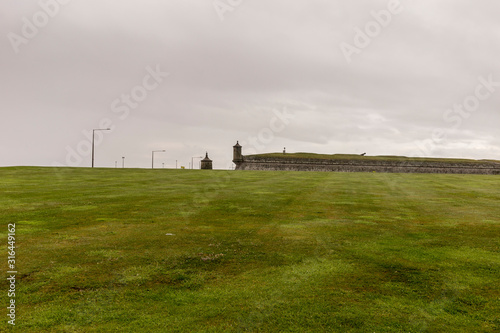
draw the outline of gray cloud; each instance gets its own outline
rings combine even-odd
[[[290,151],[301,151],[409,155],[439,127],[447,133],[446,138],[429,146],[424,155],[449,157],[498,158],[500,147],[496,132],[500,116],[496,108],[500,100],[500,91],[493,93],[466,117],[461,116],[459,127],[445,118],[445,112],[475,93],[479,78],[491,76],[500,83],[499,54],[500,24],[496,18],[500,5],[493,1],[401,1],[403,8],[379,34],[348,63],[340,48],[341,42],[354,45],[355,27],[362,29],[374,19],[371,12],[387,9],[389,1],[330,1],[316,0],[244,1],[221,20],[210,1],[121,1],[73,0],[59,8],[57,14],[15,53],[8,37],[9,32],[22,36],[23,17],[31,20],[41,9],[38,2],[3,1],[0,5],[0,30],[3,36],[0,51],[0,88],[2,92],[1,165],[50,165],[54,162],[64,164],[70,149],[76,150],[86,138],[84,132],[99,127],[102,119],[108,118],[114,128],[97,148],[98,165],[111,167],[125,155],[128,166],[149,167],[151,150],[168,149],[165,155],[158,155],[158,165],[188,164],[193,156],[199,156],[208,150],[218,168],[231,167],[231,145],[237,140],[248,142],[268,128],[276,110],[287,110],[295,115],[294,120],[259,147],[258,151],[280,151],[284,145]],[[112,103],[142,83],[147,69],[158,67],[171,74],[123,119],[112,108]],[[90,166],[90,156],[81,153],[81,166]]]

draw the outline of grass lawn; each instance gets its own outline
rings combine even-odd
[[[0,168],[0,215],[2,223],[0,242],[4,250],[2,267],[7,267],[7,223],[16,223],[16,331],[28,332],[500,332],[500,177],[479,175],[388,174],[372,173],[282,172],[50,168]],[[0,331],[11,330],[6,313],[8,284],[4,282],[1,300],[4,313]]]

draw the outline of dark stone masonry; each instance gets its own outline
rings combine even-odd
[[[201,160],[201,167],[199,167],[203,170],[211,170],[213,169],[212,160],[208,157],[208,153],[207,151],[205,158]]]
[[[305,158],[287,157],[287,153],[280,156],[253,155],[249,156],[242,156],[242,147],[237,143],[233,148],[233,161],[236,165],[236,170],[290,171],[314,171],[337,172],[373,172],[396,173],[430,173],[453,174],[475,174],[500,175],[500,163],[491,161],[462,160],[444,159],[432,159],[431,161],[420,158],[407,158],[402,160],[380,159],[367,157],[359,158],[325,159],[319,158]]]

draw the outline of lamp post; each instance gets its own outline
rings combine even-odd
[[[106,131],[111,129],[109,128],[105,128],[107,129],[93,129],[92,144],[92,168],[94,168],[94,153],[95,147],[94,149],[95,143],[94,145],[95,139],[95,131]]]
[[[203,157],[199,156],[201,157],[192,157],[191,168],[191,169],[195,168],[193,167],[194,165],[193,160],[194,158],[198,158],[203,159]]]
[[[166,152],[166,150],[154,150],[156,151],[152,151],[152,169],[154,169],[154,153],[157,152]]]

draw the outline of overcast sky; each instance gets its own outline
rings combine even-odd
[[[155,167],[188,166],[192,159],[208,152],[216,168],[231,168],[232,146],[239,140],[245,153],[281,151],[285,147],[291,152],[343,153],[500,159],[500,2],[493,0],[421,0],[417,1],[339,0],[56,0],[33,1],[3,0],[0,4],[0,113],[0,166],[23,165],[66,165],[87,167],[91,165],[90,141],[92,129],[111,127],[111,132],[96,132],[95,165],[102,167],[120,166],[124,155],[126,167],[151,167],[152,150],[167,150],[155,155]]]

